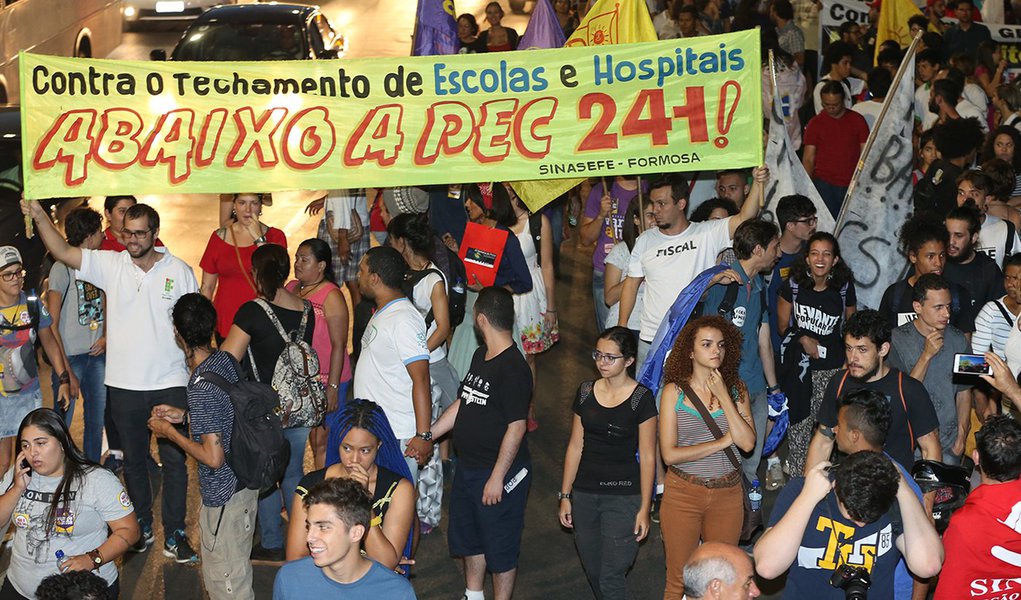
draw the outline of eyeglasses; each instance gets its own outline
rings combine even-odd
[[[131,238],[143,239],[147,237],[152,231],[151,229],[141,230],[130,230],[124,229],[123,232],[126,237]]]
[[[619,359],[624,358],[623,355],[619,355],[605,354],[595,350],[593,350],[592,355],[593,360],[597,362],[606,362],[611,363]]]
[[[817,224],[818,220],[817,216],[800,219],[795,220],[796,223],[802,223],[806,224],[813,225]]]
[[[26,275],[26,270],[19,270],[17,271],[0,273],[0,280],[7,282],[18,280],[23,280]]]

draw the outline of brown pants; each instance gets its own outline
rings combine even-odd
[[[684,593],[683,574],[684,565],[701,540],[738,544],[744,516],[743,489],[739,482],[732,487],[711,489],[682,479],[672,471],[668,470],[660,508],[661,526],[665,549],[666,569],[666,586],[663,600],[680,600]]]

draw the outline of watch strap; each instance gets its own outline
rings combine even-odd
[[[98,548],[96,548],[86,553],[92,562],[93,566],[93,570],[98,569],[103,563],[103,558],[101,553]]]

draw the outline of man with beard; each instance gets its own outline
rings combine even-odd
[[[996,216],[987,214],[988,202],[994,195],[993,190],[994,186],[988,175],[981,171],[971,170],[960,176],[957,181],[957,206],[974,206],[979,212],[980,227],[976,248],[977,252],[987,255],[1000,265],[1006,257],[1021,249],[1021,241],[1013,224]]]
[[[962,332],[949,324],[951,301],[949,283],[939,275],[930,274],[920,277],[913,288],[913,306],[919,318],[892,330],[889,363],[892,368],[909,372],[912,378],[922,382],[935,409],[939,423],[939,437],[944,463],[959,464],[970,427],[971,397],[970,387],[953,383],[953,366],[955,353],[969,353],[970,345]]]
[[[658,178],[650,184],[649,198],[653,207],[657,227],[646,230],[635,242],[621,294],[618,324],[626,327],[636,301],[639,286],[643,281],[647,282],[642,315],[636,368],[639,372],[660,324],[679,292],[700,273],[713,265],[719,252],[729,246],[734,233],[740,224],[756,216],[760,207],[759,193],[769,176],[768,168],[760,167],[753,171],[753,185],[738,214],[725,219],[691,222],[686,218],[690,187],[682,174],[669,174]],[[723,283],[734,283],[734,278],[726,278]]]
[[[375,311],[365,328],[361,343],[362,348],[354,378],[354,397],[372,400],[382,408],[397,438],[404,449],[410,471],[417,482],[418,465],[424,464],[432,455],[433,435],[431,431],[431,397],[428,365],[429,353],[426,341],[426,327],[423,317],[403,292],[402,285],[408,270],[407,263],[398,251],[389,247],[376,247],[367,251],[359,266],[358,283],[363,296],[375,304]]]
[[[433,425],[433,432],[439,437],[452,430],[460,461],[451,489],[448,541],[451,554],[463,557],[466,586],[464,598],[468,600],[485,600],[483,589],[486,571],[493,573],[494,597],[498,600],[509,600],[513,594],[527,497],[532,478],[530,474],[531,462],[525,437],[528,408],[532,393],[532,379],[528,365],[513,341],[514,307],[512,294],[504,288],[492,286],[482,289],[474,306],[473,326],[481,344],[473,356],[470,368],[462,382],[458,398]]]
[[[33,217],[42,240],[55,259],[76,270],[78,278],[106,291],[107,299],[107,358],[106,383],[111,414],[120,434],[124,456],[124,474],[125,484],[143,532],[133,550],[144,551],[154,542],[151,485],[147,464],[151,435],[147,425],[153,407],[163,404],[186,410],[189,373],[183,352],[176,343],[170,312],[180,296],[199,290],[191,267],[165,249],[155,246],[160,224],[159,214],[147,204],[134,204],[124,212],[123,232],[127,251],[89,250],[69,245],[56,229],[39,202],[23,203],[22,210]],[[164,553],[182,563],[197,563],[198,558],[184,534],[187,496],[187,475],[184,452],[170,441],[162,439],[157,443],[163,468],[162,521],[166,537]]]
[[[947,230],[942,221],[926,215],[917,215],[906,221],[900,231],[900,250],[909,260],[907,277],[890,285],[885,291],[881,301],[879,311],[892,327],[897,327],[917,318],[913,303],[912,289],[919,277],[928,274],[942,275],[946,261],[946,249],[949,238]],[[970,292],[958,285],[950,284],[951,300],[951,323],[969,335],[974,329],[974,317],[976,309],[973,305]]]
[[[986,254],[976,251],[976,246],[979,242],[981,223],[981,216],[977,208],[965,205],[954,209],[948,214],[945,223],[949,236],[949,242],[947,246],[947,260],[942,274],[947,280],[968,290],[972,300],[972,305],[977,311],[988,302],[1004,295],[1004,276],[998,264]]]
[[[835,374],[827,389],[818,413],[818,426],[809,446],[805,469],[806,474],[818,463],[828,460],[833,450],[840,400],[846,394],[862,388],[878,391],[887,398],[891,411],[890,424],[883,450],[896,462],[903,465],[913,464],[916,444],[924,459],[941,460],[942,455],[938,434],[939,422],[928,393],[922,384],[907,374],[887,365],[885,360],[890,350],[891,329],[881,314],[874,310],[863,310],[855,313],[848,319],[844,331],[847,368]]]
[[[730,266],[730,278],[737,277],[736,282],[725,285],[714,285],[707,290],[702,311],[704,315],[720,315],[732,322],[742,333],[741,360],[739,366],[739,374],[748,391],[756,434],[756,443],[751,455],[744,458],[743,467],[749,481],[757,479],[757,472],[766,433],[768,416],[767,393],[778,390],[774,357],[770,332],[768,304],[766,298],[766,285],[762,274],[772,270],[777,261],[779,252],[779,238],[777,226],[761,219],[752,219],[741,224],[734,234],[734,249],[736,260]]]
[[[923,178],[919,180],[914,190],[912,200],[915,214],[928,213],[942,220],[956,204],[957,190],[956,180],[972,162],[983,140],[983,134],[980,126],[976,121],[968,119],[951,119],[932,128],[935,144],[940,156],[929,167]]]

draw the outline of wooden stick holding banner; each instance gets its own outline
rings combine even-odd
[[[906,67],[909,61],[915,54],[923,32],[919,32],[905,53],[894,79],[889,92],[884,100],[881,111],[876,120],[876,125],[872,129],[858,161],[855,171],[847,189],[833,233],[838,234],[844,223],[848,207],[848,199],[852,197],[864,166],[865,160],[871,150],[891,102],[895,95],[894,91],[898,89],[901,81],[904,76],[914,77],[914,73],[906,74]]]
[[[24,216],[25,231],[26,237],[30,239],[34,237],[34,230],[32,217],[30,216],[31,212],[31,207],[29,213]],[[24,201],[30,204],[35,200],[27,199]]]
[[[771,48],[768,52],[768,62],[771,86],[772,86],[771,102],[770,111],[773,111],[772,100],[778,92],[777,87],[777,83],[774,52]],[[760,212],[765,206],[765,185],[760,186],[760,196],[759,200],[760,208]]]

